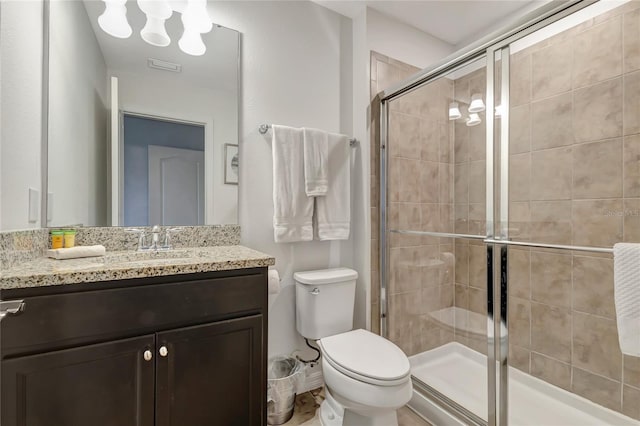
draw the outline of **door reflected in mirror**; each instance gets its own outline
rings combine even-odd
[[[52,0],[50,6],[49,43],[48,226],[84,225],[89,226],[110,226],[229,224],[237,223],[238,184],[229,179],[227,168],[227,145],[238,145],[238,88],[240,36],[236,31],[213,24],[208,32],[200,34],[202,44],[191,35],[187,38],[182,17],[187,1],[171,1],[171,16],[164,22],[169,44],[163,47],[150,44],[154,37],[143,30],[148,20],[136,1],[126,1],[126,20],[132,32],[127,38],[114,37],[108,22],[99,19],[105,11],[105,3],[100,1]]]

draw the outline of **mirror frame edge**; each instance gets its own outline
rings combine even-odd
[[[50,31],[50,0],[43,0],[43,45],[42,82],[41,131],[41,156],[40,160],[41,176],[41,220],[40,228],[48,229],[48,147],[49,125],[49,53]]]

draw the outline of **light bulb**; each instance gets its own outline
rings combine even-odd
[[[178,43],[180,48],[184,53],[195,56],[199,56],[203,55],[206,51],[206,47],[199,32],[195,31],[186,28],[181,38]]]
[[[457,102],[453,102],[449,104],[449,120],[456,120],[462,117],[459,107]]]
[[[469,112],[474,113],[480,112],[485,110],[485,105],[482,99],[482,98],[481,94],[473,94],[471,98],[471,102],[468,109]]]
[[[469,116],[469,117],[466,122],[466,126],[470,127],[475,126],[481,123],[481,120],[478,114],[476,113],[471,113]]]
[[[111,36],[118,38],[126,38],[130,37],[132,33],[132,29],[127,20],[126,13],[126,0],[103,0],[105,4],[105,10],[102,15],[99,16],[98,23],[101,29]]]
[[[171,40],[166,31],[164,19],[160,19],[152,16],[148,16],[146,23],[140,34],[143,40],[152,45],[160,47],[164,47],[170,44]]]
[[[213,27],[213,23],[209,17],[207,10],[207,0],[188,0],[187,6],[182,14],[182,20],[185,30],[189,29],[189,31],[195,31],[201,34],[207,33],[211,31]]]
[[[145,13],[147,19],[144,27],[140,33],[141,37],[148,43],[155,46],[164,47],[169,45],[171,40],[166,31],[165,25],[165,21],[171,17],[173,11],[166,0],[137,0],[139,8]]]

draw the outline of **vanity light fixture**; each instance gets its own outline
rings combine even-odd
[[[199,32],[186,28],[185,28],[184,32],[178,43],[181,50],[185,53],[194,56],[199,56],[203,55],[206,51],[206,47]]]
[[[471,102],[469,106],[468,111],[471,113],[476,113],[481,112],[485,110],[485,105],[483,101],[482,96],[481,94],[473,94],[471,98]]]
[[[126,0],[102,0],[105,4],[105,11],[98,18],[98,23],[101,29],[111,36],[118,38],[126,38],[130,37],[132,33],[132,29],[128,22],[126,15]]]
[[[459,106],[457,102],[453,102],[449,104],[449,120],[456,120],[462,117],[462,115],[460,111]]]
[[[471,113],[466,121],[466,126],[470,127],[475,126],[481,123],[481,120],[478,114],[476,113]]]
[[[185,53],[195,56],[202,56],[206,51],[206,47],[202,39],[201,34],[210,32],[213,28],[213,24],[209,17],[206,6],[207,4],[206,0],[188,0],[187,6],[182,14],[182,20],[184,31],[182,36],[178,43],[181,50]]]
[[[160,47],[165,47],[169,45],[171,40],[166,31],[165,25],[165,21],[171,17],[173,11],[166,0],[137,0],[138,7],[145,13],[147,19],[144,27],[140,33],[141,37],[149,44]]]

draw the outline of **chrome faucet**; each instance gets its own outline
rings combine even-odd
[[[152,229],[152,242],[149,248],[151,250],[158,251],[159,246],[158,245],[159,240],[160,228],[158,225],[154,225]]]
[[[172,249],[171,242],[171,234],[182,231],[182,228],[169,228],[165,230],[165,234],[163,239],[160,238],[161,230],[159,225],[154,225],[151,230],[151,243],[147,245],[147,236],[145,230],[141,228],[126,228],[125,232],[138,235],[138,246],[137,251],[166,251]]]

